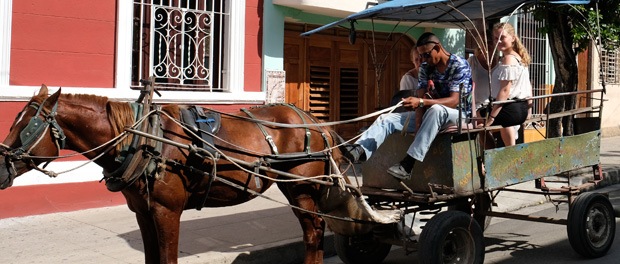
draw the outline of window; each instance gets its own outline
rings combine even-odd
[[[223,91],[223,75],[225,71],[224,59],[226,54],[225,27],[229,16],[226,12],[225,0],[142,0],[134,2],[134,13],[131,84],[133,88],[142,86],[139,81],[154,76],[159,89],[178,90]]]
[[[327,66],[310,66],[310,77],[309,90],[310,88],[309,97],[310,97],[309,110],[312,114],[320,120],[325,122],[330,121],[330,102],[331,80],[331,68]]]
[[[339,120],[347,120],[357,118],[359,115],[358,111],[359,101],[359,93],[358,91],[360,86],[359,75],[359,68],[340,68],[340,111]]]
[[[603,50],[601,54],[601,62],[600,79],[601,83],[604,79],[607,84],[620,84],[620,49],[618,49],[613,51]]]

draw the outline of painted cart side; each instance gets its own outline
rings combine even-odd
[[[484,154],[484,162],[487,172],[484,178],[485,180],[484,189],[488,191],[494,190],[519,183],[525,182],[574,170],[599,164],[600,152],[600,139],[601,135],[600,130],[596,130],[582,134],[558,138],[551,138],[530,143],[526,143],[504,148],[486,150]]]

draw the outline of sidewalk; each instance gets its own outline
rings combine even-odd
[[[5,219],[0,219],[0,236],[4,239],[0,249],[0,263],[144,263],[143,250],[139,229],[133,213],[124,205],[70,212]],[[182,217],[179,252],[179,263],[231,263],[238,264],[253,263],[302,263],[304,249],[301,240],[301,229],[295,217],[287,206],[263,199],[257,198],[252,201],[237,206],[220,208],[206,208],[201,211],[191,210],[185,211]],[[601,147],[601,162],[606,180],[601,183],[601,187],[620,182],[620,137],[602,138]],[[524,207],[545,202],[543,196],[501,192],[496,200],[498,207],[494,211],[511,211]],[[326,236],[326,256],[335,254],[333,247],[333,235],[329,232]],[[277,188],[271,188],[265,194],[284,203],[285,199]],[[593,174],[589,172],[573,179],[587,181]],[[534,182],[518,184],[518,188],[533,189]]]

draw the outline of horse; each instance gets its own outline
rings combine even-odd
[[[250,200],[269,188],[274,182],[286,197],[302,228],[305,247],[304,263],[323,263],[323,242],[326,223],[323,216],[315,213],[320,209],[319,199],[324,185],[313,181],[276,181],[283,176],[269,169],[306,177],[329,175],[336,162],[342,161],[342,153],[338,148],[330,149],[341,140],[331,129],[319,126],[300,128],[256,124],[255,120],[287,124],[319,123],[309,114],[291,106],[283,105],[255,107],[247,111],[221,116],[221,127],[213,139],[213,144],[221,154],[220,159],[209,159],[179,145],[191,145],[196,140],[186,128],[179,125],[183,109],[188,107],[181,105],[170,104],[162,106],[159,112],[162,138],[180,144],[163,144],[156,159],[156,170],[146,177],[139,177],[120,190],[126,199],[129,209],[134,212],[141,232],[146,263],[177,263],[180,221],[183,210],[207,207],[233,206]],[[33,169],[44,171],[38,165],[49,162],[58,157],[61,148],[81,153],[104,169],[104,174],[115,171],[119,166],[118,158],[124,150],[120,147],[111,143],[138,119],[129,102],[115,102],[101,96],[82,94],[61,94],[61,89],[49,96],[47,86],[43,85],[37,94],[33,96],[16,118],[7,137],[0,146],[0,190],[11,186],[15,177]],[[266,164],[264,157],[273,154],[275,146],[280,155],[291,153],[327,153],[326,158],[294,159]],[[241,169],[233,162],[221,157],[231,157],[240,162],[259,163],[264,167]],[[251,169],[259,170],[269,177],[258,177]],[[122,142],[129,142],[138,135],[130,134]],[[266,141],[265,133],[272,139]]]

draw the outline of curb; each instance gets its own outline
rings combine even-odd
[[[616,165],[601,165],[602,175],[603,179],[596,185],[586,189],[583,191],[592,191],[606,187],[612,185],[620,183],[620,166]],[[594,177],[593,172],[591,168],[582,168],[573,173],[577,174],[572,176],[571,177],[571,185],[579,185],[587,183],[593,181]]]

